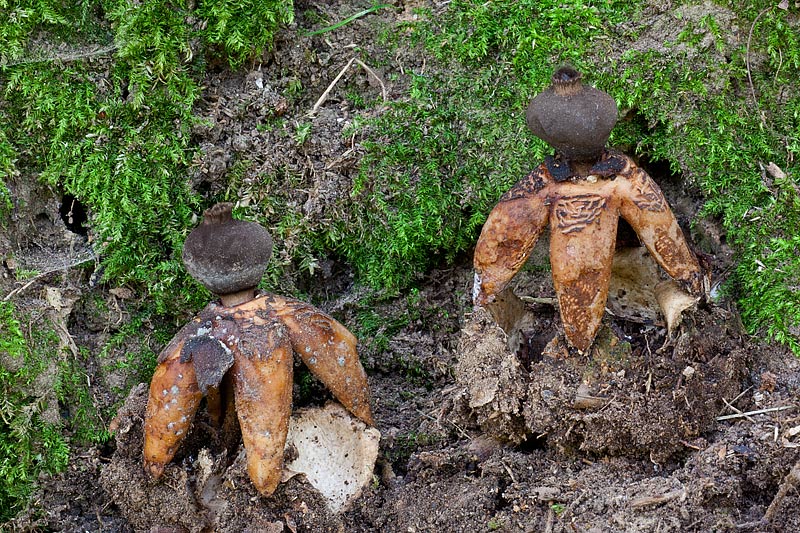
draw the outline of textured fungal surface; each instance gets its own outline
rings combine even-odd
[[[185,242],[182,255],[185,266],[190,274],[212,292],[216,294],[230,294],[257,286],[263,276],[272,252],[272,239],[268,232],[257,223],[232,219],[232,203],[220,203],[208,209],[204,214],[203,222],[189,234]]]
[[[188,433],[202,398],[206,394],[213,419],[221,422],[234,408],[247,456],[247,467],[251,480],[262,494],[272,494],[280,481],[283,455],[291,410],[293,353],[297,351],[312,371],[347,409],[367,424],[372,424],[367,378],[358,358],[355,337],[333,318],[303,302],[267,294],[262,294],[242,304],[232,307],[212,303],[178,334],[162,353],[151,385],[144,429],[145,468],[156,478],[160,477]],[[226,387],[232,387],[233,403]]]
[[[579,159],[598,156],[606,142],[616,121],[617,107],[613,99],[607,94],[592,87],[581,84],[581,74],[572,67],[561,67],[552,76],[552,85],[534,98],[526,111],[526,120],[529,127],[534,133],[567,157]]]
[[[218,438],[230,444],[238,441],[237,434],[242,436],[250,480],[262,495],[272,495],[280,482],[292,401],[294,353],[298,353],[314,375],[327,386],[344,407],[366,424],[373,425],[367,377],[358,358],[355,336],[331,317],[312,306],[296,300],[255,292],[271,255],[272,241],[268,232],[258,224],[231,219],[232,203],[223,203],[206,210],[202,224],[189,235],[184,246],[183,257],[187,270],[198,280],[221,297],[219,303],[211,303],[177,334],[162,352],[151,384],[144,425],[144,468],[158,480],[188,434],[202,398],[206,397],[211,423],[218,428]]]
[[[690,294],[699,298],[705,292],[703,273],[658,185],[625,154],[605,149],[605,145],[617,119],[617,108],[613,98],[604,92],[581,84],[581,73],[566,65],[554,71],[551,86],[532,99],[525,115],[530,130],[556,150],[556,157],[548,157],[531,173],[503,195],[484,225],[474,253],[475,279],[473,293],[474,304],[481,306],[491,303],[526,262],[538,238],[547,225],[550,229],[550,264],[567,343],[582,353],[587,353],[595,338],[606,307],[620,216],[627,222],[656,261],[671,278],[681,283]]]
[[[476,274],[474,297],[476,305],[489,304],[508,284],[527,260],[539,235],[550,224],[550,263],[566,338],[570,345],[582,352],[589,351],[602,320],[608,295],[619,219],[623,217],[637,233],[641,241],[659,265],[693,295],[701,296],[704,289],[702,271],[661,191],[651,178],[628,157],[618,152],[606,151],[597,165],[618,170],[608,178],[598,177],[590,171],[591,179],[554,180],[546,161],[502,197],[485,224],[475,250],[474,263]]]

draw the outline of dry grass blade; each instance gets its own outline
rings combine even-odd
[[[382,98],[385,103],[387,100],[387,91],[384,83],[382,80],[370,67],[360,60],[356,59],[356,62],[370,75],[380,84],[382,93]]]
[[[718,421],[721,421],[733,419],[744,418],[755,415],[781,411],[795,408],[797,406],[791,405],[787,406],[783,406],[752,411],[741,413],[729,415],[719,416],[715,419]]]
[[[315,114],[328,98],[330,93],[347,71],[356,59],[355,57],[350,59],[350,60],[334,79],[319,98],[312,108],[310,114]]]

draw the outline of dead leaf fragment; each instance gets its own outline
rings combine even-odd
[[[683,312],[695,305],[698,299],[684,291],[677,283],[671,280],[667,280],[656,285],[655,290],[656,297],[667,322],[668,331],[672,332],[680,323]]]
[[[770,392],[774,392],[777,384],[777,376],[769,371],[762,373],[761,378],[761,383],[759,389],[761,391]]]

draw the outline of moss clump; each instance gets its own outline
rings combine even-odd
[[[161,310],[175,310],[196,297],[180,262],[180,246],[200,201],[189,189],[185,177],[193,156],[191,133],[193,104],[201,93],[200,83],[208,58],[218,57],[235,66],[269,46],[277,26],[292,20],[292,1],[254,2],[245,0],[209,3],[176,2],[113,0],[67,4],[45,0],[22,0],[1,3],[0,34],[9,40],[0,57],[0,168],[7,175],[23,169],[26,175],[35,175],[74,197],[89,209],[95,246],[101,254],[105,277],[118,284],[133,283],[147,289]],[[37,44],[43,35],[61,39],[74,44],[74,53],[64,54]],[[0,183],[0,202],[4,201],[5,184]]]
[[[707,199],[704,213],[720,218],[739,254],[739,265],[730,285],[739,296],[743,315],[751,332],[763,331],[800,353],[800,262],[798,178],[791,165],[800,150],[800,91],[792,76],[800,65],[797,15],[766,1],[745,6],[684,2],[661,13],[622,1],[489,1],[453,1],[445,13],[412,27],[412,34],[440,64],[429,62],[425,75],[414,75],[408,97],[369,125],[366,157],[354,188],[352,209],[334,224],[325,241],[351,260],[362,277],[378,288],[406,287],[421,270],[469,248],[490,209],[502,192],[543,158],[545,147],[525,130],[523,112],[530,96],[545,88],[554,66],[567,61],[586,74],[588,81],[613,95],[626,117],[613,132],[611,143],[664,162],[701,188]],[[770,161],[787,172],[782,178],[772,180],[763,170]]]
[[[13,305],[7,302],[0,302],[0,523],[11,518],[24,507],[40,473],[55,473],[66,468],[69,453],[66,438],[61,434],[61,423],[46,413],[55,406],[48,405],[44,398],[33,393],[34,384],[50,367],[50,356],[58,351],[58,341],[51,330],[39,329],[33,338],[26,338]]]
[[[583,2],[453,2],[444,15],[410,27],[412,40],[421,44],[433,59],[423,75],[412,75],[409,98],[393,104],[389,111],[367,125],[365,147],[366,151],[347,212],[331,227],[324,245],[335,248],[353,263],[361,277],[375,287],[393,290],[408,286],[426,267],[450,261],[473,246],[481,225],[499,196],[544,156],[545,145],[526,131],[524,113],[529,97],[548,82],[555,62],[569,60],[590,72],[590,59],[582,57],[587,49],[608,44],[611,27],[623,20],[635,8],[624,2],[601,3],[599,8]]]
[[[7,217],[10,213],[13,207],[11,196],[6,183],[6,179],[10,177],[14,171],[14,166],[15,154],[8,142],[5,139],[4,133],[0,129],[0,227],[5,227]]]
[[[281,25],[293,21],[293,0],[224,0],[211,2],[201,2],[196,11],[196,15],[202,20],[207,21],[207,27],[204,33],[207,42],[222,49],[230,65],[234,67],[240,66],[248,59],[260,54],[262,50],[270,48],[274,34]]]

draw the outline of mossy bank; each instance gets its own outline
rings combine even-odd
[[[230,1],[213,3],[110,0],[69,4],[46,0],[0,1],[0,236],[3,298],[21,288],[2,307],[3,384],[8,402],[2,408],[5,436],[26,429],[27,438],[0,439],[2,465],[19,456],[30,458],[0,469],[0,495],[9,517],[23,506],[39,474],[64,469],[71,451],[105,440],[113,408],[134,382],[146,380],[160,346],[210,295],[187,276],[180,262],[180,246],[203,209],[221,200],[237,201],[236,216],[259,220],[276,236],[276,254],[263,285],[319,299],[350,294],[343,306],[361,335],[370,370],[399,369],[411,382],[448,374],[408,358],[387,362],[382,355],[405,325],[420,322],[417,289],[432,268],[466,263],[484,219],[501,194],[546,156],[546,147],[526,130],[523,112],[530,97],[546,86],[555,65],[568,62],[586,73],[586,81],[612,94],[623,114],[610,140],[695,198],[694,236],[701,242],[703,219],[723,225],[724,244],[734,247],[737,261],[731,271],[715,273],[725,291],[737,297],[749,331],[799,349],[800,205],[795,159],[800,148],[800,89],[792,74],[800,67],[798,7],[793,3],[688,2],[637,6],[622,1],[422,2],[394,4]],[[45,322],[25,303],[47,287],[79,292],[67,316]],[[59,240],[60,252],[86,251],[73,260],[36,263],[46,245],[41,229],[61,225],[78,237]],[[30,384],[46,367],[65,384],[56,395],[38,396]],[[404,303],[396,316],[383,316],[389,298],[402,293]],[[353,39],[353,27],[371,41]],[[59,325],[74,337],[74,350]]]

